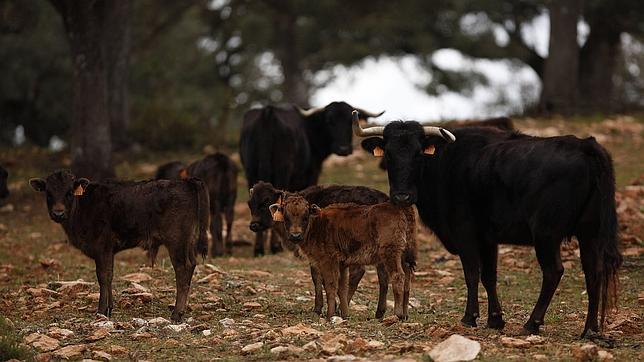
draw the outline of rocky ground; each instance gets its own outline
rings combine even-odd
[[[306,262],[285,253],[252,259],[250,246],[239,243],[233,256],[207,260],[196,268],[188,316],[183,324],[173,324],[168,320],[174,297],[174,275],[166,253],[160,254],[154,267],[147,266],[143,250],[125,251],[116,257],[114,290],[116,303],[111,321],[94,315],[99,293],[92,262],[66,243],[60,227],[48,220],[42,197],[29,191],[26,178],[45,174],[53,164],[65,164],[64,156],[33,149],[0,150],[0,158],[15,170],[11,179],[12,198],[0,210],[0,360],[9,358],[46,360],[69,359],[119,360],[224,359],[278,360],[324,359],[341,360],[374,359],[423,360],[444,358],[457,345],[461,352],[483,360],[528,359],[561,360],[640,360],[644,359],[642,325],[644,267],[644,155],[642,151],[643,121],[634,117],[617,117],[598,122],[522,120],[516,124],[525,132],[543,135],[574,133],[581,136],[592,135],[611,150],[616,164],[619,187],[617,202],[625,261],[620,277],[620,308],[607,319],[604,338],[591,341],[578,339],[583,327],[587,303],[576,241],[561,246],[566,272],[549,309],[540,337],[518,335],[537,298],[542,276],[531,248],[501,246],[499,256],[499,291],[507,325],[503,333],[485,328],[486,295],[480,287],[481,315],[478,328],[464,328],[459,322],[464,309],[466,292],[459,260],[445,251],[428,230],[421,227],[420,240],[421,250],[410,302],[410,320],[403,323],[391,318],[374,320],[377,289],[376,271],[369,268],[350,307],[350,318],[326,321],[312,314],[312,290]],[[361,151],[347,158],[333,158],[327,162],[322,182],[372,185],[386,191],[386,175],[377,169],[375,160]],[[156,163],[169,158],[166,154],[120,160],[117,172],[132,178],[150,177]],[[248,227],[245,184],[241,178],[233,239],[243,241],[253,239]],[[198,155],[170,155],[187,158]]]

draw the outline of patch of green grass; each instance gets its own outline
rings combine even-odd
[[[12,359],[26,360],[33,356],[32,352],[21,343],[22,339],[15,329],[12,323],[5,318],[0,316],[0,360],[4,361]]]

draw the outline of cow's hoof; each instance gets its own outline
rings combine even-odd
[[[524,325],[520,334],[523,335],[538,335],[540,332],[540,324],[535,323],[531,321],[529,321]]]
[[[176,311],[174,311],[171,316],[171,321],[176,323],[180,323],[182,321],[183,317],[183,313],[180,313]]]
[[[380,320],[381,319],[384,317],[385,313],[384,309],[383,311],[376,311],[375,316],[375,318]]]
[[[487,325],[488,328],[500,330],[504,328],[505,324],[505,322],[500,315],[496,316],[492,316],[488,318]]]
[[[465,315],[461,320],[461,324],[467,327],[477,327],[476,317],[472,315]]]

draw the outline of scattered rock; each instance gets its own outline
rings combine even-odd
[[[598,355],[598,346],[593,343],[589,343],[582,345],[573,347],[572,354],[575,360],[583,362],[590,361],[594,360]]]
[[[375,340],[371,340],[367,343],[367,347],[371,349],[379,349],[384,347],[384,343],[380,341]]]
[[[86,282],[81,279],[74,281],[61,281],[51,282],[47,285],[51,288],[55,288],[60,293],[68,295],[72,295],[76,294],[81,291],[86,290],[92,287],[95,284],[91,282]]]
[[[146,281],[152,280],[152,278],[149,274],[140,272],[138,273],[132,273],[121,277],[121,279],[129,282],[140,283]]]
[[[614,360],[614,356],[609,352],[604,350],[599,350],[597,354],[597,357],[599,361],[605,361]]]
[[[83,344],[77,345],[69,345],[61,348],[55,351],[53,355],[55,358],[66,359],[75,359],[79,358],[83,354],[86,349],[87,351],[87,345]]]
[[[93,321],[92,326],[109,330],[114,330],[115,328],[115,324],[113,321],[107,320],[100,320],[95,322],[94,323]]]
[[[538,344],[536,345],[542,344],[545,342],[545,338],[541,336],[537,335],[531,335],[525,338],[526,341],[531,343],[532,344]]]
[[[166,325],[171,323],[170,321],[162,317],[157,317],[147,321],[147,323],[151,326],[156,327]]]
[[[189,325],[185,323],[184,323],[176,325],[172,324],[171,324],[164,327],[164,329],[170,330],[174,332],[181,332],[186,331],[189,327]]]
[[[328,362],[335,362],[354,361],[359,359],[356,356],[349,354],[345,355],[340,355],[332,356],[327,359]]]
[[[467,361],[475,359],[479,353],[481,349],[480,343],[457,334],[453,334],[448,338],[434,347],[429,353],[429,356],[436,362],[444,362]]]
[[[38,333],[33,333],[25,337],[25,342],[31,345],[39,351],[43,352],[47,352],[52,351],[59,347],[59,341],[46,335]]]
[[[105,328],[97,328],[91,335],[87,337],[86,338],[85,340],[89,342],[94,342],[102,339],[108,336],[109,336],[110,332],[111,329]]]
[[[513,348],[526,348],[530,347],[531,343],[529,341],[517,338],[509,337],[501,337],[501,342],[503,346]]]
[[[126,354],[128,353],[128,349],[124,347],[117,345],[111,345],[110,348],[111,353],[114,354]]]
[[[202,331],[202,335],[206,337],[210,336],[212,333],[213,332],[209,329],[206,329]]]
[[[147,326],[149,322],[144,319],[140,318],[133,318],[132,321],[132,323],[136,326],[140,327],[145,326]]]
[[[265,343],[260,341],[252,344],[247,345],[242,348],[242,352],[246,353],[250,353],[257,350],[261,349]]]
[[[282,334],[286,336],[291,335],[296,335],[294,336],[307,334],[319,336],[323,334],[323,333],[315,329],[308,327],[301,323],[296,324],[298,325],[288,327],[281,330]]]
[[[102,361],[109,361],[113,358],[112,357],[109,353],[103,351],[97,350],[93,351],[92,352],[92,358]]]
[[[386,326],[390,326],[398,322],[399,320],[399,318],[395,315],[391,315],[382,319],[381,323]]]
[[[270,352],[273,354],[278,354],[283,353],[288,351],[290,349],[286,346],[276,346],[278,347],[271,348]]]
[[[47,333],[50,337],[58,339],[63,339],[74,335],[74,332],[68,329],[63,329],[56,327],[53,327],[49,328],[48,333]]]
[[[337,325],[343,324],[347,321],[341,317],[337,316],[333,316],[330,321],[331,321],[332,324]]]
[[[57,296],[61,294],[60,293],[56,291],[50,289],[44,288],[29,288],[25,291],[33,297],[53,296]]]
[[[222,326],[227,327],[228,327],[235,324],[235,323],[234,319],[230,318],[226,318],[219,320],[219,322]]]
[[[302,347],[305,351],[314,352],[312,351],[317,351],[319,347],[317,342],[315,341],[311,341],[307,343]]]
[[[243,307],[246,309],[255,309],[262,308],[262,306],[260,303],[254,302],[247,302],[243,304]]]

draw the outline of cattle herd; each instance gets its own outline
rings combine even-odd
[[[498,329],[504,328],[503,314],[496,290],[498,244],[532,245],[544,278],[538,300],[524,327],[526,333],[537,334],[564,271],[560,254],[560,243],[573,237],[578,238],[589,303],[583,336],[599,332],[609,308],[616,303],[617,273],[622,261],[618,246],[614,175],[610,154],[592,138],[582,139],[571,136],[540,138],[517,133],[507,117],[469,123],[425,126],[413,121],[393,121],[384,126],[368,126],[367,119],[382,115],[355,108],[344,102],[334,102],[323,108],[304,110],[294,106],[268,106],[245,113],[238,148],[249,191],[250,229],[256,233],[254,255],[286,249],[309,262],[315,294],[314,312],[322,315],[326,292],[326,317],[347,317],[349,303],[368,265],[375,265],[380,286],[376,318],[384,317],[389,284],[394,294],[394,314],[401,320],[407,319],[410,290],[417,260],[416,219],[433,231],[446,249],[461,259],[467,290],[467,300],[462,324],[476,327],[479,314],[478,287],[480,280],[488,296],[487,327]],[[160,166],[154,180],[133,182],[112,180],[90,181],[63,170],[29,181],[32,188],[44,194],[50,219],[62,226],[70,243],[95,261],[100,293],[97,313],[110,317],[113,305],[112,286],[114,255],[125,248],[143,247],[153,264],[160,245],[167,247],[176,276],[176,302],[171,318],[179,322],[185,313],[193,274],[199,258],[223,256],[232,252],[232,226],[237,189],[238,166],[226,155],[218,152],[190,164],[175,161]],[[346,156],[353,152],[352,135],[362,138],[361,148],[379,158],[389,180],[389,195],[364,186],[317,185],[324,160],[331,154]],[[7,197],[7,172],[0,167],[0,199]]]

